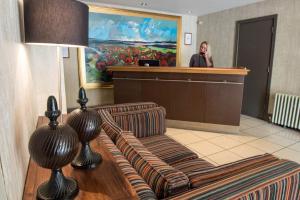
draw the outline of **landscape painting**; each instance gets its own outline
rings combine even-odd
[[[178,50],[179,52],[179,42],[178,42],[180,30],[180,16],[159,15],[150,13],[136,12],[126,10],[91,7],[89,15],[89,47],[79,51],[81,86],[87,88],[110,87],[112,82],[112,74],[107,71],[107,66],[123,66],[138,65],[139,59],[154,60],[159,60],[161,66],[176,66],[179,61]]]

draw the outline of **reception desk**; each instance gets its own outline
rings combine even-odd
[[[114,92],[114,103],[123,103],[145,101],[152,101],[166,108],[167,114],[167,119],[174,120],[176,125],[178,121],[185,122],[194,122],[206,124],[233,126],[238,127],[240,122],[240,116],[243,96],[244,78],[249,71],[245,68],[241,69],[231,68],[199,68],[177,67],[123,67],[109,67],[108,70],[113,72]]]

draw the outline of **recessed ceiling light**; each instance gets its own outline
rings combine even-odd
[[[189,14],[191,14],[193,12],[189,10],[189,11],[186,12]]]
[[[149,5],[148,4],[147,2],[141,2],[140,5],[145,7]]]

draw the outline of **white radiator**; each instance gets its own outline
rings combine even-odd
[[[274,106],[272,118],[272,123],[278,124],[287,127],[298,129],[300,129],[300,97],[298,96],[284,94],[276,93]]]

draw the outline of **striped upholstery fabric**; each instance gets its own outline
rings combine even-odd
[[[197,172],[210,169],[215,168],[215,166],[207,161],[203,159],[199,158],[195,158],[197,159],[187,160],[183,162],[176,163],[170,165],[172,166],[180,171],[181,171],[189,177],[190,181],[190,184],[196,178],[192,177],[196,174],[197,176]],[[193,185],[194,184],[190,185],[193,186]]]
[[[188,177],[181,172],[175,169],[161,160],[150,152],[144,147],[132,133],[122,133],[117,140],[116,145],[131,164],[136,170],[144,179],[149,185],[155,193],[158,198],[164,198],[171,195],[185,191],[189,188],[189,182]]]
[[[150,185],[146,184],[144,180],[129,163],[120,151],[114,144],[110,138],[104,133],[102,132],[99,137],[102,143],[106,144],[105,145],[112,154],[115,159],[116,162],[123,173],[125,175],[136,192],[140,200],[157,200],[156,196],[149,186]]]
[[[244,159],[212,168],[205,164],[201,164],[198,169],[195,165],[189,172],[188,169],[187,164],[172,165],[177,169],[184,172],[189,178],[192,188],[199,187],[219,181],[219,180],[227,178],[257,167],[258,166],[264,165],[279,159],[269,154],[264,154],[262,155],[255,156],[248,158]],[[190,163],[193,164],[195,163]]]
[[[192,159],[198,158],[197,154],[196,154],[184,146],[180,144],[171,138],[165,135],[159,135],[157,136],[153,136],[149,137],[139,138],[140,142],[152,153],[161,159],[165,162],[171,165],[180,162],[186,161]]]
[[[115,144],[117,136],[123,131],[116,123],[113,119],[108,111],[100,109],[98,112],[102,120],[102,124],[101,126],[102,128],[105,132],[112,140]]]
[[[114,120],[123,130],[128,131],[132,131],[136,137],[140,138],[145,137],[147,137],[155,135],[163,135],[166,131],[166,124],[165,120],[166,112],[164,108],[162,107],[154,107],[156,108],[145,109],[133,111],[121,112],[117,113],[113,113],[112,116]]]
[[[134,111],[138,110],[151,108],[158,107],[158,106],[156,103],[152,102],[138,102],[136,103],[127,103],[121,104],[107,105],[103,106],[93,107],[93,109],[100,110],[105,110],[112,114],[113,113],[123,112]]]
[[[244,200],[248,199],[250,200],[254,199],[267,200],[300,200],[300,169],[299,164],[291,161],[277,159],[269,163],[255,166],[251,169],[230,177],[226,178],[212,184],[192,190],[171,198],[173,200],[185,200],[183,199],[196,200],[206,199],[213,200],[225,199]]]

